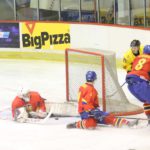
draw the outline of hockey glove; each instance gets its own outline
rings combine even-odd
[[[90,111],[90,115],[94,117],[96,120],[101,121],[102,121],[105,116],[109,115],[109,113],[101,111],[99,108],[95,108],[97,109],[94,109]]]
[[[32,105],[30,104],[29,104],[25,105],[25,107],[27,112],[31,112],[33,109],[32,110]]]

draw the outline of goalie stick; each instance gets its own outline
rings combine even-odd
[[[25,123],[38,124],[45,124],[51,116],[52,115],[52,111],[50,111],[44,119],[34,118],[27,118],[25,122]]]
[[[9,120],[13,121],[12,115],[11,112],[11,107],[9,106],[5,107],[0,109],[0,119],[5,120]],[[25,123],[42,124],[46,123],[49,118],[51,117],[52,113],[52,111],[50,111],[44,119],[34,118],[27,118],[25,121]]]
[[[41,123],[44,123],[51,117],[52,113],[52,109],[51,109],[47,116],[43,119]]]
[[[134,119],[142,120],[149,121],[150,119],[146,118],[142,118],[132,117],[121,117],[117,116],[119,117],[115,117],[118,118],[131,119],[135,120]]]

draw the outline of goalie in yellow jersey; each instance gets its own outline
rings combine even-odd
[[[139,40],[133,40],[130,45],[131,48],[124,54],[123,63],[123,68],[128,72],[130,72],[132,68],[132,64],[135,58],[139,55],[143,54],[143,48],[145,47],[141,46],[141,44]]]

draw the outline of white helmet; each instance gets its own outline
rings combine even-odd
[[[26,101],[27,103],[30,99],[29,95],[30,89],[26,88],[22,88],[18,94],[18,97]]]

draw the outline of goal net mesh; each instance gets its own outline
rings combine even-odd
[[[120,86],[118,80],[116,65],[115,53],[113,52],[104,51],[100,51],[93,49],[86,49],[82,50],[74,49],[67,49],[66,52],[66,96],[68,101],[72,101],[77,102],[77,98],[79,87],[86,82],[85,75],[89,70],[95,71],[97,75],[97,79],[94,84],[95,88],[97,89],[100,103],[100,105],[103,109],[105,111],[113,113],[117,115],[130,115],[137,114],[143,112],[142,108],[129,102],[124,92]]]

